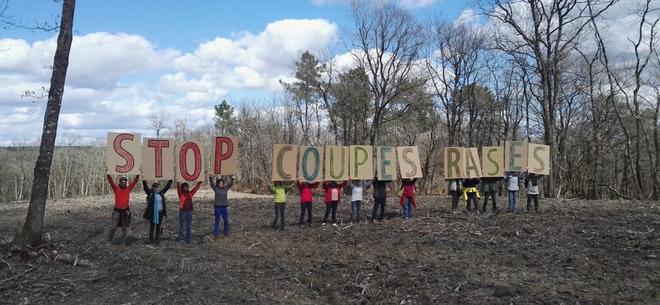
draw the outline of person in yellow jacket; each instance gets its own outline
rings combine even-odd
[[[479,179],[475,178],[470,179],[466,179],[463,184],[463,195],[465,202],[466,200],[467,211],[472,211],[472,205],[474,205],[474,210],[478,212],[479,210],[478,205],[480,197],[479,190],[478,192]]]
[[[293,182],[286,184],[280,181],[276,181],[271,187],[270,191],[274,194],[274,198],[275,218],[274,222],[272,223],[272,227],[275,228],[279,219],[281,219],[281,223],[280,228],[282,231],[285,230],[285,212],[286,198],[287,194],[293,190]]]

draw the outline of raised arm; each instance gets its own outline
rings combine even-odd
[[[164,195],[170,188],[173,182],[173,180],[168,180],[167,184],[165,186],[161,192],[161,194],[163,194]]]
[[[196,185],[191,191],[191,195],[194,196],[201,186],[202,185],[202,181],[199,181]]]
[[[180,196],[182,192],[181,188],[181,184],[178,182],[176,183],[177,195]]]
[[[370,180],[366,180],[368,181],[363,182],[363,184],[362,184],[364,189],[367,189],[372,186],[372,181]]]
[[[209,176],[209,182],[211,187],[215,192],[217,188],[217,187],[214,182],[213,179],[213,177],[211,176]]]
[[[112,189],[115,190],[117,189],[117,186],[113,179],[111,175],[107,174],[109,175],[106,175],[108,181]]]
[[[347,181],[344,181],[338,184],[338,188],[340,188],[340,189],[345,187],[347,185]]]
[[[148,195],[150,194],[152,190],[149,187],[146,180],[142,180],[143,188],[144,192]]]
[[[231,178],[227,184],[226,184],[225,188],[228,190],[233,186],[235,178],[234,180],[234,177],[231,177]]]
[[[309,185],[310,189],[311,187],[312,189],[317,187],[320,183],[321,182],[313,182],[315,183],[310,183]]]
[[[132,190],[136,185],[139,180],[140,175],[136,175],[132,181],[130,183],[127,188],[130,190]]]

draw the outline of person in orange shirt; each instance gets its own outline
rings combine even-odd
[[[130,225],[131,215],[130,209],[129,207],[130,193],[137,183],[139,179],[139,175],[134,178],[128,186],[127,183],[128,179],[125,177],[120,177],[118,185],[114,182],[111,175],[107,175],[107,179],[113,191],[115,198],[114,208],[111,219],[112,219],[112,224],[108,236],[108,242],[112,242],[116,228],[121,226],[122,230],[122,238],[125,238]]]
[[[193,191],[189,190],[189,184],[184,182],[185,183],[177,183],[177,194],[180,202],[179,207],[179,230],[178,241],[182,243],[185,239],[185,242],[190,243],[192,240],[192,233],[193,205],[193,197],[199,189],[202,184],[200,180],[192,190]]]

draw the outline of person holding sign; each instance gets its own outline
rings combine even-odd
[[[373,223],[374,219],[378,219],[381,223],[384,219],[385,211],[385,207],[387,199],[387,184],[390,181],[379,180],[377,176],[373,180],[373,189],[374,205],[373,209],[371,222]],[[377,211],[379,211],[378,218],[377,217]]]
[[[113,180],[111,175],[107,175],[107,179],[113,191],[115,198],[115,203],[111,218],[112,222],[111,228],[108,234],[108,242],[112,242],[116,228],[121,226],[122,232],[122,239],[126,239],[127,232],[130,225],[131,215],[129,204],[130,193],[139,180],[139,174],[134,178],[128,186],[126,177],[121,177],[120,176],[118,186]]]
[[[293,183],[284,184],[284,182],[280,181],[275,181],[270,190],[274,194],[274,198],[275,218],[272,224],[272,226],[274,229],[277,225],[278,220],[282,219],[281,220],[280,230],[285,231],[285,212],[286,198],[287,194],[293,190]]]
[[[462,192],[463,183],[461,179],[451,179],[448,183],[448,187],[451,198],[452,210],[454,211],[457,209],[459,201],[460,195]]]
[[[359,223],[361,219],[360,214],[361,205],[363,200],[363,191],[371,186],[371,181],[361,181],[353,180],[349,185],[351,192],[351,213],[350,220],[351,224],[354,219]]]
[[[230,189],[234,183],[234,177],[231,177],[229,183],[225,183],[225,179],[221,178],[216,179],[215,184],[212,176],[209,176],[209,182],[211,187],[214,192],[214,239],[217,240],[219,233],[219,227],[220,219],[222,216],[223,224],[223,235],[228,237],[229,229],[228,200],[228,193]]]
[[[182,184],[177,182],[177,194],[180,202],[179,207],[179,230],[178,241],[183,242],[185,239],[185,242],[190,243],[192,240],[192,236],[191,232],[193,213],[193,203],[192,201],[193,197],[202,185],[202,183],[200,180],[192,190],[190,192],[188,183],[184,183]]]
[[[416,190],[415,184],[416,180],[415,178],[411,179],[402,179],[402,185],[400,191],[402,195],[401,196],[400,203],[403,209],[403,216],[404,220],[409,221],[412,217],[412,209],[416,208],[416,204],[414,200],[414,197]]]
[[[531,205],[533,200],[534,204],[534,211],[538,213],[539,201],[538,197],[540,193],[539,190],[539,176],[533,173],[529,173],[526,179],[527,199],[527,212],[531,211]]]
[[[466,203],[466,207],[468,212],[472,211],[472,206],[474,206],[474,211],[479,212],[478,203],[480,197],[479,190],[478,192],[479,179],[475,178],[467,179],[464,183],[464,189],[463,196]]]
[[[345,181],[338,184],[336,181],[323,181],[323,187],[325,191],[325,195],[324,202],[326,204],[326,208],[324,217],[322,225],[326,225],[331,212],[332,218],[332,222],[333,226],[336,226],[336,214],[337,208],[341,198],[342,189],[346,186],[347,182]]]
[[[519,177],[517,172],[510,172],[510,171],[506,173],[505,179],[507,187],[508,195],[508,212],[513,214],[516,210],[516,205],[517,197],[519,189]]]
[[[304,215],[307,214],[307,221],[309,226],[313,225],[312,224],[312,209],[313,195],[313,191],[319,184],[319,182],[311,183],[298,181],[296,184],[300,194],[300,200],[301,210],[299,220],[299,224],[301,227],[304,222]]]
[[[502,178],[492,177],[486,177],[481,179],[482,183],[482,194],[484,194],[484,200],[482,210],[483,213],[485,213],[487,209],[487,205],[489,197],[492,198],[492,212],[495,213],[497,208],[496,205],[496,193],[499,192],[499,180]]]
[[[143,180],[143,189],[147,196],[147,203],[143,218],[150,222],[149,241],[158,244],[160,243],[161,227],[163,218],[167,216],[166,202],[165,195],[171,186],[173,180],[168,180],[167,184],[161,189],[161,184],[155,181],[150,189],[146,180]],[[154,237],[154,229],[155,231],[155,240]]]

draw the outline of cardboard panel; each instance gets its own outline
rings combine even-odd
[[[504,146],[489,146],[487,147],[482,147],[482,155],[481,159],[482,163],[482,177],[504,177]]]
[[[378,180],[387,181],[395,180],[397,178],[396,155],[394,147],[386,146],[378,146],[376,153],[376,160],[377,172]]]
[[[167,180],[174,179],[174,152],[175,148],[173,139],[159,138],[144,138],[142,148],[143,153],[142,170],[142,175],[143,179],[151,181],[156,180]]]
[[[195,182],[200,181],[205,181],[204,152],[204,147],[202,143],[198,141],[187,141],[178,143],[177,142],[175,154],[176,175],[177,181]]]
[[[482,177],[482,169],[480,160],[478,152],[478,148],[475,147],[471,148],[465,148],[465,163],[466,161],[465,169],[466,167],[465,176],[467,178],[478,178]]]
[[[523,141],[505,141],[505,171],[523,172],[527,170],[528,152],[528,148],[527,150],[528,143]]]
[[[141,137],[139,133],[117,133],[109,132],[107,136],[106,159],[106,168],[108,174],[133,175],[140,174],[140,168],[142,160],[141,149]]]
[[[350,179],[357,180],[369,180],[373,179],[374,175],[373,160],[373,150],[372,146],[359,146],[355,145],[350,147]]]
[[[275,144],[273,148],[272,161],[272,170],[271,181],[293,181],[297,179],[297,169],[298,145],[286,144]]]
[[[323,180],[323,172],[324,164],[323,162],[324,158],[323,151],[323,147],[309,146],[300,146],[300,156],[298,162],[298,181],[309,182],[319,182]]]
[[[396,147],[399,167],[401,178],[407,179],[414,178],[422,178],[423,176],[419,154],[417,146],[412,146],[408,147]]]
[[[349,146],[325,146],[324,171],[324,179],[327,181],[344,181],[349,179]]]
[[[445,147],[444,150],[444,171],[445,179],[457,179],[464,178],[466,170],[465,165],[465,148],[459,147]]]
[[[239,155],[238,144],[238,138],[231,136],[215,136],[212,145],[211,172],[215,175],[236,175],[238,166]]]
[[[528,143],[528,172],[541,175],[549,175],[550,165],[550,147],[547,145]]]

